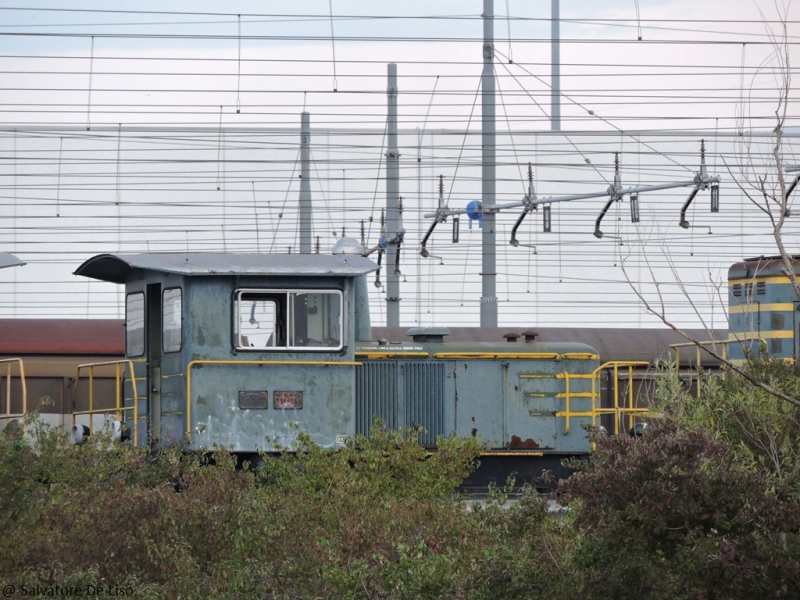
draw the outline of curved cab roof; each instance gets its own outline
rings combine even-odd
[[[264,254],[196,253],[164,254],[153,253],[149,254],[103,254],[90,258],[77,268],[74,274],[109,282],[123,284],[135,270],[146,270],[190,276],[338,276],[358,276],[377,270],[378,266],[371,260],[362,256],[345,255],[292,254],[284,255]]]

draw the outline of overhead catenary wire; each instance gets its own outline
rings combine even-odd
[[[256,251],[262,249],[260,212],[272,216],[263,231],[277,250],[293,245],[295,214],[290,192],[294,179],[297,107],[302,104],[319,117],[314,126],[331,141],[315,146],[315,178],[323,191],[347,172],[346,206],[328,196],[322,221],[348,223],[349,217],[374,215],[384,124],[382,60],[380,56],[347,54],[349,44],[426,44],[446,50],[404,60],[401,102],[401,154],[421,160],[419,207],[405,199],[403,212],[418,215],[433,202],[437,172],[458,172],[449,183],[448,201],[460,207],[473,198],[480,141],[469,117],[477,59],[467,58],[475,35],[446,31],[450,23],[477,24],[480,15],[334,15],[329,2],[329,15],[258,15],[239,10],[207,16],[209,22],[236,24],[236,48],[231,45],[233,26],[210,35],[190,32],[200,14],[73,12],[81,27],[54,27],[62,36],[0,36],[23,42],[13,53],[0,46],[0,68],[5,78],[0,106],[0,152],[9,158],[5,181],[0,178],[0,244],[9,241],[64,290],[65,310],[80,316],[93,315],[84,283],[74,295],[69,272],[91,252],[200,250]],[[605,124],[587,113],[568,114],[569,134],[580,153],[563,137],[531,136],[547,117],[529,110],[546,86],[520,71],[514,74],[524,85],[512,90],[514,79],[504,71],[501,83],[505,131],[498,136],[498,201],[517,199],[521,165],[534,156],[538,190],[546,196],[561,189],[592,190],[611,176],[611,147],[642,165],[636,175],[645,181],[682,179],[697,168],[696,142],[718,131],[713,154],[741,162],[747,158],[729,149],[738,124],[719,115],[742,101],[739,76],[755,80],[748,102],[752,120],[744,126],[770,129],[772,92],[768,77],[781,71],[758,56],[769,37],[744,30],[755,21],[649,20],[567,19],[565,23],[596,28],[591,38],[565,37],[565,45],[598,48],[563,62],[572,71],[570,96],[608,120]],[[559,209],[552,234],[539,234],[536,277],[542,292],[535,301],[518,282],[527,279],[532,255],[508,249],[501,253],[501,287],[511,314],[580,322],[591,319],[596,307],[637,306],[624,298],[624,282],[597,266],[619,259],[619,246],[586,238],[597,210],[591,203]],[[704,290],[706,284],[693,281],[710,263],[721,269],[744,249],[760,245],[758,231],[743,231],[742,224],[753,220],[753,211],[743,203],[713,218],[714,235],[675,230],[677,194],[665,193],[646,204],[647,223],[660,222],[672,263],[683,269],[690,289]],[[477,269],[468,266],[478,241],[464,229],[458,247],[442,240],[434,248],[446,264],[403,270],[426,303],[407,302],[403,322],[420,318],[413,306],[432,307],[436,316],[474,309]],[[253,31],[259,22],[336,25],[336,54],[312,56],[293,50],[276,56],[242,54],[242,46],[332,41],[333,36]],[[681,46],[712,48],[694,63],[679,59],[661,62],[644,56],[603,57],[600,48],[627,47],[610,32],[639,25],[647,31],[649,47],[659,47],[676,57]],[[530,52],[547,40],[522,37],[538,21],[509,15],[509,47],[514,46],[514,63],[535,74],[547,66]],[[11,290],[3,273],[0,284],[15,300],[0,302],[0,309],[31,314],[46,310],[47,299],[21,269]],[[438,23],[443,33],[383,36],[382,23]],[[100,313],[118,314],[117,290],[97,283],[90,289]],[[193,57],[177,50],[178,44],[213,44],[221,51]],[[711,52],[739,53],[743,39],[755,58],[747,65]],[[0,32],[39,33],[38,23],[2,24]],[[187,24],[162,37],[156,27],[175,18]],[[65,56],[34,50],[39,44],[63,43]],[[619,141],[614,126],[651,147]],[[407,220],[407,241],[419,239],[421,227]],[[159,40],[176,44],[155,53],[142,48]],[[450,300],[444,292],[449,284],[464,288],[464,294]],[[614,230],[632,240],[630,226],[617,220]],[[362,22],[372,30],[352,35],[347,26]],[[86,33],[104,41],[86,53]],[[666,296],[681,315],[681,291]],[[787,236],[800,234],[800,224],[790,221]],[[624,323],[624,314],[608,315],[609,322]],[[411,159],[401,161],[401,170],[408,178]],[[247,115],[236,113],[246,93]],[[770,156],[754,147],[754,161]],[[735,190],[727,183],[722,197],[727,200]],[[668,261],[653,257],[653,264],[666,269]],[[330,88],[332,66],[340,81]],[[595,303],[580,298],[590,288]],[[596,170],[581,162],[581,154],[590,159]],[[102,21],[128,35],[100,27]],[[554,274],[548,266],[558,259],[560,267]],[[281,205],[282,220],[269,207]],[[600,89],[608,78],[620,83]],[[710,220],[698,209],[695,220]],[[117,215],[123,196],[126,210]],[[711,32],[698,41],[700,29]],[[692,260],[702,256],[702,269]]]

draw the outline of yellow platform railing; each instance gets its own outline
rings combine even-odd
[[[696,353],[695,356],[695,366],[694,370],[695,376],[689,379],[696,380],[698,398],[700,394],[701,384],[702,362],[701,357],[705,347],[711,346],[713,347],[718,346],[722,348],[721,357],[726,361],[730,360],[730,345],[762,339],[756,334],[742,334],[738,339],[728,340],[710,340],[696,343],[692,342],[679,343],[670,345],[670,349],[674,352],[675,360],[675,369],[680,374],[681,354],[682,348],[694,348]]]
[[[88,410],[82,411],[72,410],[72,426],[76,425],[78,416],[89,415],[89,434],[93,434],[93,415],[114,414],[118,421],[123,421],[123,412],[132,411],[133,415],[133,426],[132,437],[133,445],[136,446],[138,441],[138,395],[133,361],[129,359],[122,360],[84,364],[78,365],[71,400],[73,408],[75,405],[82,372],[88,371]],[[115,407],[95,409],[94,372],[96,368],[107,368],[114,365],[115,373]],[[127,381],[131,382],[133,397],[132,406],[124,406],[123,397],[123,384]],[[125,377],[126,372],[130,373],[129,377]]]
[[[22,358],[8,358],[4,359],[0,359],[0,364],[5,362],[6,366],[5,380],[6,378],[6,397],[5,414],[0,414],[0,419],[10,419],[23,417],[27,412],[27,390],[24,369],[24,364]],[[22,404],[22,413],[11,414],[11,395],[12,365],[18,363],[19,371],[19,377],[21,386]]]
[[[733,343],[738,343],[750,340],[759,339],[758,336],[746,335],[739,339],[733,340],[712,340],[695,343],[693,342],[687,342],[675,344],[671,344],[669,348],[673,350],[675,357],[675,364],[677,369],[680,369],[681,349],[686,348],[694,348],[696,352],[695,359],[695,364],[698,369],[701,364],[701,354],[705,346],[721,346],[722,350],[721,355],[725,360],[729,360],[729,345]]]
[[[592,419],[592,425],[596,427],[598,418],[606,414],[613,414],[617,417],[614,422],[614,434],[618,434],[620,422],[626,417],[628,421],[628,428],[633,427],[635,416],[645,414],[651,410],[646,407],[636,407],[634,394],[633,375],[635,368],[649,365],[648,361],[609,361],[599,366],[591,373],[578,374],[564,372],[555,376],[565,380],[565,391],[556,397],[564,397],[564,410],[556,412],[556,417],[565,417],[564,435],[568,434],[570,430],[571,418],[588,417]],[[613,369],[613,405],[608,407],[601,407],[601,392],[599,385],[601,373],[609,369]],[[590,410],[575,411],[571,409],[571,400],[577,398],[591,398],[591,406]],[[571,388],[571,381],[588,379],[591,381],[591,392],[573,392]],[[628,388],[626,398],[621,398],[620,389],[620,369],[627,373]]]

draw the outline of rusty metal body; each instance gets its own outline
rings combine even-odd
[[[587,454],[591,449],[585,426],[604,425],[612,433],[624,433],[648,410],[639,399],[635,371],[650,364],[654,336],[620,336],[635,346],[626,356],[645,360],[601,364],[599,353],[593,345],[569,340],[574,332],[547,330],[548,341],[537,341],[534,332],[498,334],[499,330],[427,328],[405,331],[375,327],[376,341],[371,340],[365,276],[378,266],[361,256],[195,254],[145,255],[98,255],[78,267],[76,274],[125,286],[126,321],[9,322],[0,352],[58,356],[59,365],[68,354],[81,363],[70,382],[70,399],[60,405],[71,415],[63,424],[83,427],[89,435],[111,419],[123,421],[133,443],[157,448],[178,443],[194,450],[221,446],[251,458],[256,452],[292,448],[302,431],[323,447],[336,448],[350,435],[367,433],[377,418],[391,428],[415,428],[422,443],[434,448],[439,436],[476,436],[487,445],[483,461],[500,460],[522,473],[523,465],[540,464],[527,479],[537,479],[543,465],[558,465],[563,457]],[[583,334],[612,340],[596,329]],[[615,358],[625,358],[625,351],[615,347]],[[102,360],[84,360],[92,351]]]
[[[526,343],[448,342],[443,339],[435,342],[421,341],[399,344],[382,343],[358,344],[355,357],[363,362],[357,373],[356,415],[358,433],[366,433],[374,418],[378,417],[391,428],[421,426],[420,441],[434,446],[438,436],[476,436],[489,445],[490,452],[585,453],[590,449],[586,433],[580,426],[596,424],[592,412],[596,399],[592,397],[592,374],[599,365],[599,357],[594,349],[584,344],[530,342]]]

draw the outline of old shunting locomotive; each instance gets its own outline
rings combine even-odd
[[[636,405],[632,383],[634,363],[600,363],[598,352],[586,343],[542,343],[531,330],[493,342],[452,342],[443,326],[409,329],[406,341],[371,338],[366,276],[378,268],[354,240],[343,239],[334,248],[334,254],[102,254],[85,261],[75,274],[125,286],[125,359],[82,366],[74,387],[88,391],[88,408],[72,411],[72,439],[79,444],[100,428],[111,427],[115,437],[155,449],[180,442],[192,451],[222,446],[251,461],[260,453],[292,448],[300,432],[306,432],[320,446],[336,449],[354,434],[366,434],[378,418],[391,429],[415,428],[421,443],[434,449],[439,436],[477,436],[486,444],[481,463],[503,462],[526,480],[537,480],[544,468],[558,471],[563,457],[587,454],[592,447],[585,427],[605,421],[616,432],[628,430],[647,409]],[[92,388],[93,374],[116,367],[115,399]],[[612,393],[600,389],[601,374],[614,373]]]

